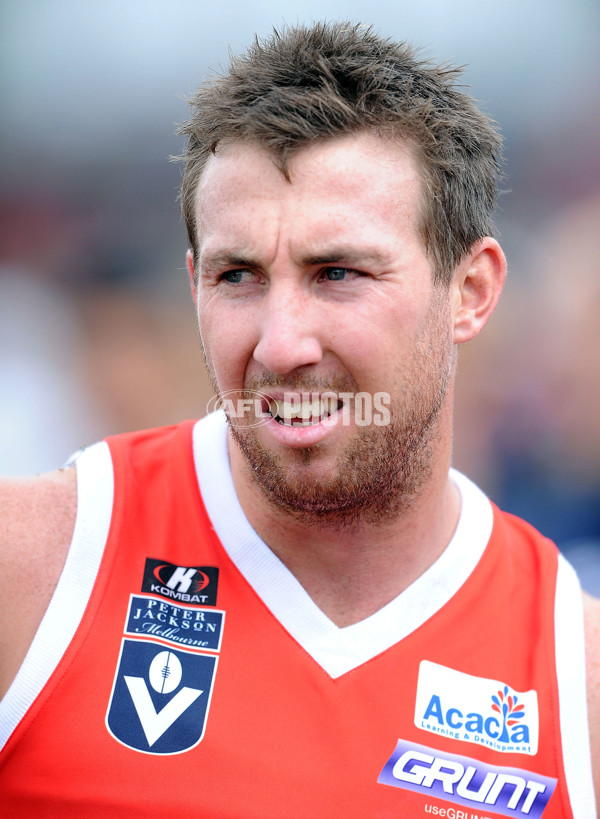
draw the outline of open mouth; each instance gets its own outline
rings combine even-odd
[[[290,400],[284,400],[269,398],[268,411],[273,418],[280,424],[290,426],[310,426],[321,422],[343,407],[343,401],[336,396],[328,395],[302,399],[298,396],[292,396]]]

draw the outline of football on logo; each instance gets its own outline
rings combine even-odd
[[[149,681],[152,687],[157,693],[164,694],[172,693],[180,684],[182,677],[182,665],[176,654],[171,651],[165,650],[156,654],[149,667]]]

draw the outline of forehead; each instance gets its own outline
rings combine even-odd
[[[414,229],[418,222],[422,183],[418,165],[412,147],[406,142],[382,138],[366,132],[316,143],[300,150],[290,158],[287,179],[265,149],[252,143],[234,142],[220,147],[215,155],[210,157],[200,179],[196,195],[196,221],[201,245],[225,230],[232,241],[250,227],[265,237],[280,229],[316,242],[335,233],[342,240],[366,231]]]

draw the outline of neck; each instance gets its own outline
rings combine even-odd
[[[293,574],[318,606],[336,625],[343,627],[364,619],[384,606],[415,581],[441,554],[449,542],[457,525],[460,509],[460,494],[449,478],[451,438],[446,441],[438,441],[430,475],[414,496],[386,519],[354,521],[349,525],[340,525],[339,521],[329,524],[326,519],[316,520],[283,514],[280,507],[270,502],[256,482],[248,465],[236,442],[229,438],[229,449],[234,483],[242,508],[256,532]]]

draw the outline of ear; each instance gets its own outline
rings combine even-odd
[[[451,286],[454,290],[453,298],[454,320],[454,342],[458,344],[466,342],[475,337],[485,325],[496,307],[505,281],[507,268],[505,256],[498,242],[490,237],[485,237],[475,244],[469,254],[456,268]]]
[[[196,281],[194,265],[193,256],[191,249],[188,249],[186,256],[186,265],[187,267],[192,295],[195,304],[197,307],[197,285]]]

